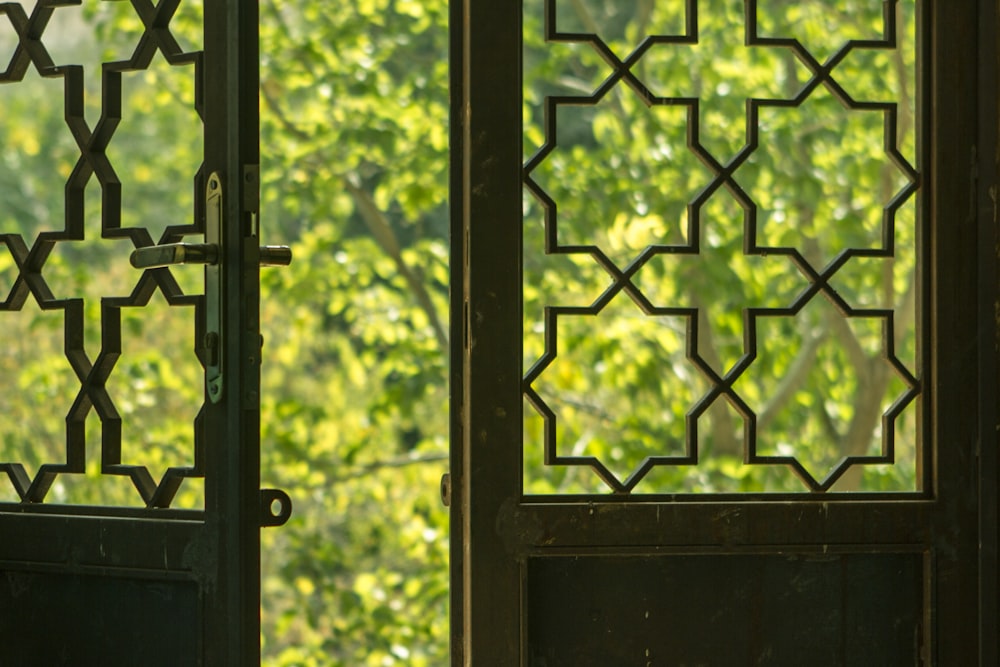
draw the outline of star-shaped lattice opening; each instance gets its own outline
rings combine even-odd
[[[761,144],[737,172],[737,177],[755,199],[757,220],[755,244],[763,250],[797,253],[814,267],[821,267],[842,252],[853,250],[861,253],[892,254],[896,211],[916,192],[917,173],[895,150],[896,115],[894,105],[880,105],[886,108],[849,108],[824,91],[816,91],[798,107],[760,107],[758,118],[761,129]]]
[[[785,466],[799,477],[809,491],[858,490],[856,477],[848,485],[833,486],[855,466],[895,463],[897,420],[904,411],[911,410],[919,389],[918,379],[896,358],[894,319],[892,310],[844,310],[825,299],[814,299],[784,313],[754,312],[755,337],[752,362],[733,386],[753,411],[746,463]],[[913,490],[919,487],[915,469],[900,472],[900,483],[909,486],[895,490]],[[907,441],[911,462],[915,444]]]
[[[652,307],[646,302],[641,307],[623,295],[580,309],[548,309],[546,321],[547,350],[525,377],[525,396],[544,421],[543,464],[547,466],[587,466],[593,470],[613,492],[630,491],[655,464],[694,464],[697,460],[697,437],[688,414],[708,385],[688,356],[692,313],[681,310],[656,314],[647,311]]]
[[[688,138],[687,113],[682,107],[659,105],[649,108],[631,94],[628,103],[605,96],[592,105],[550,104],[547,145],[526,165],[527,187],[546,214],[546,246],[549,251],[592,252],[595,247],[617,264],[623,265],[651,246],[688,248],[697,223],[692,217],[691,203],[712,179],[709,171],[686,146]]]

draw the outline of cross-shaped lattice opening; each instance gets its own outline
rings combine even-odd
[[[909,3],[884,2],[867,0],[831,3],[825,0],[753,0],[747,4],[757,24],[757,34],[766,39],[795,39],[806,50],[823,60],[831,56],[848,41],[870,42],[883,40],[895,24],[887,18],[887,11],[902,11]]]

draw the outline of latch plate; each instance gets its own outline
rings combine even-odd
[[[222,399],[224,387],[224,356],[222,348],[223,336],[222,296],[223,282],[222,270],[224,263],[223,226],[223,208],[224,204],[222,182],[217,172],[212,172],[206,184],[206,205],[205,238],[206,244],[218,248],[217,262],[205,265],[206,329],[204,344],[206,351],[206,386],[210,402],[217,403]]]

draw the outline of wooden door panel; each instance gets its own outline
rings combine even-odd
[[[59,665],[82,664],[125,665],[131,664],[156,665],[201,664],[203,652],[201,591],[195,581],[175,578],[144,577],[140,574],[112,576],[97,574],[5,570],[0,572],[0,604],[7,612],[0,626],[0,642],[5,647],[4,658],[17,665]]]
[[[924,553],[801,553],[791,549],[785,553],[763,554],[667,554],[542,556],[528,559],[525,590],[528,666],[680,664],[695,665],[919,665],[923,633]]]

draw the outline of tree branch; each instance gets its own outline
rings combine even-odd
[[[369,193],[356,186],[349,178],[344,178],[345,189],[350,193],[361,216],[368,227],[373,237],[386,254],[392,258],[399,272],[404,278],[418,305],[424,311],[433,330],[442,354],[448,354],[448,336],[427,290],[423,282],[417,274],[406,262],[402,256],[399,242],[386,217],[373,201]]]
[[[826,330],[814,335],[805,335],[803,344],[788,370],[771,396],[759,413],[756,426],[758,434],[768,426],[785,405],[801,387],[807,378],[808,373],[815,361],[819,347],[826,337]]]
[[[425,313],[432,328],[438,345],[443,355],[448,353],[448,335],[428,292],[421,278],[413,268],[409,266],[403,257],[399,241],[387,217],[377,206],[368,192],[364,190],[355,182],[356,178],[352,174],[342,178],[343,186],[353,199],[356,209],[378,245],[394,262],[398,272],[402,275],[421,310]],[[281,108],[271,86],[261,85],[260,90],[266,106],[286,131],[300,139],[307,140],[311,139],[310,134],[287,117]]]

